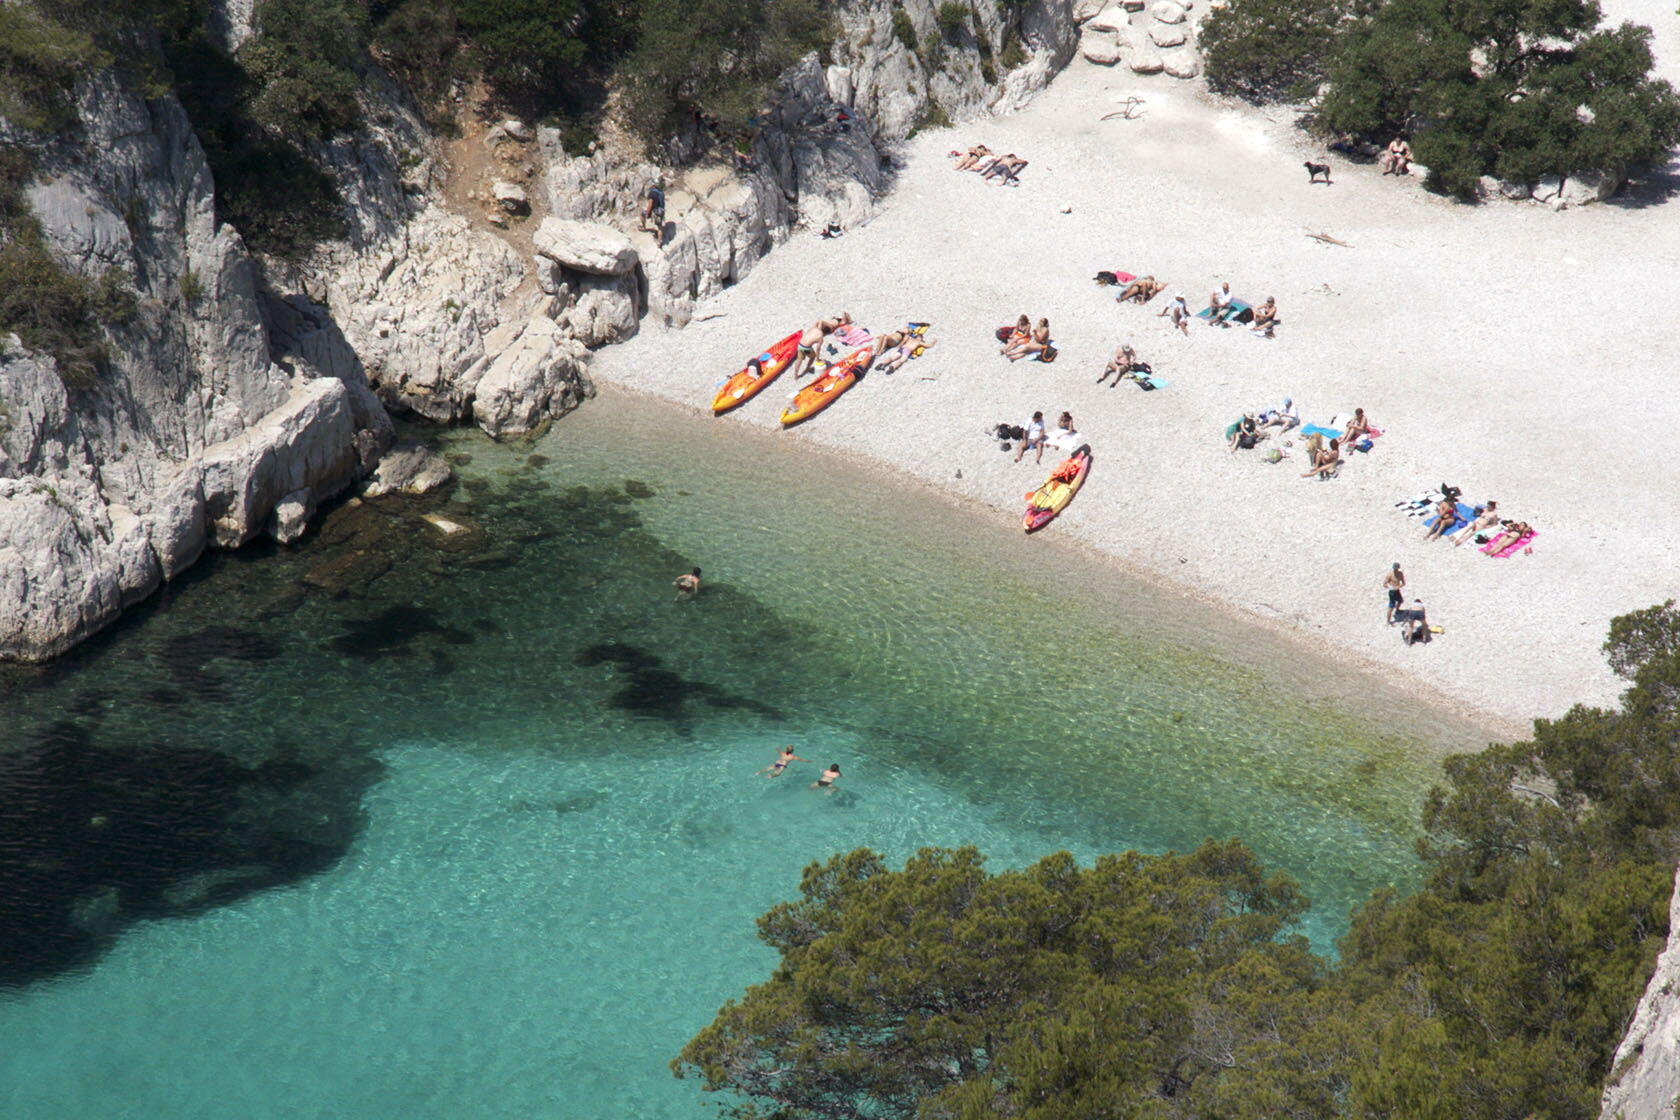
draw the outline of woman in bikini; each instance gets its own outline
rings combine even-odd
[[[1050,341],[1050,328],[1047,318],[1041,318],[1036,328],[1033,328],[1026,340],[1013,344],[1005,349],[1004,355],[1013,362],[1029,355],[1043,352]]]
[[[826,792],[832,794],[835,782],[842,775],[839,766],[831,763],[822,773],[818,780],[811,785],[811,789],[822,789]]]
[[[1434,540],[1452,530],[1458,523],[1456,504],[1453,500],[1444,498],[1437,504],[1436,511],[1435,524],[1426,532],[1425,541]]]
[[[1013,328],[1009,330],[999,353],[1007,355],[1012,348],[1030,341],[1032,333],[1031,320],[1026,314],[1022,314],[1018,318]]]
[[[1517,542],[1532,532],[1531,525],[1523,522],[1503,521],[1503,531],[1498,535],[1485,547],[1484,551],[1490,555],[1494,555]]]
[[[1356,408],[1354,415],[1348,424],[1341,438],[1342,446],[1352,446],[1360,438],[1369,434],[1371,427],[1364,413],[1362,408]]]
[[[1140,304],[1146,303],[1165,288],[1165,282],[1158,282],[1152,275],[1137,279],[1128,284],[1116,298],[1118,302],[1134,301]]]
[[[1454,541],[1455,547],[1460,547],[1469,539],[1473,539],[1487,529],[1499,523],[1500,519],[1496,501],[1489,500],[1480,516],[1473,520],[1465,530],[1457,535]]]
[[[886,355],[873,367],[884,373],[893,373],[912,357],[917,356],[918,352],[936,345],[935,340],[925,337],[913,337],[906,331],[890,332],[888,339],[897,336],[902,340],[893,344],[890,353],[886,353],[887,347],[882,347],[877,353]]]
[[[1302,474],[1303,478],[1328,475],[1340,462],[1340,441],[1336,439],[1330,439],[1327,449],[1317,453],[1313,461],[1314,465],[1310,470]]]
[[[962,171],[974,169],[982,158],[990,154],[990,150],[983,144],[975,144],[968,149],[955,166],[955,170]]]
[[[771,764],[757,772],[769,778],[779,777],[792,761],[808,761],[794,754],[793,748],[789,745],[782,748],[777,759]]]

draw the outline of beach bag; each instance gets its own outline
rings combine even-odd
[[[1013,326],[1004,326],[998,328],[995,332],[996,339],[1001,342],[1007,342],[1013,331]]]
[[[1039,361],[1049,363],[1055,361],[1059,352],[1052,344],[1046,344],[1039,354]]]
[[[1111,271],[1104,270],[1096,272],[1095,281],[1098,285],[1107,286],[1114,285],[1118,283],[1115,273]]]

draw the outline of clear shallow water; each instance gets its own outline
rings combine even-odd
[[[1371,887],[1407,880],[1416,807],[1443,748],[1480,745],[1476,732],[1280,642],[1134,584],[1108,565],[820,456],[790,456],[772,440],[619,397],[590,405],[537,446],[497,447],[461,434],[449,446],[472,456],[446,515],[471,527],[449,542],[418,519],[418,502],[341,510],[298,552],[223,558],[82,654],[47,670],[5,670],[4,714],[20,745],[0,761],[8,803],[45,804],[32,815],[0,815],[0,968],[0,1083],[13,1114],[157,1117],[698,1116],[705,1102],[664,1065],[717,1006],[768,971],[751,919],[795,889],[804,864],[864,844],[900,858],[923,844],[977,843],[998,862],[1017,865],[1064,846],[1082,858],[1129,847],[1157,850],[1235,834],[1302,881],[1318,904],[1306,931],[1325,946]],[[814,762],[773,783],[753,776],[785,741]],[[698,602],[674,602],[669,579],[700,563],[709,583]],[[828,760],[845,767],[842,793],[823,798],[805,787]],[[160,823],[163,805],[194,808]]]

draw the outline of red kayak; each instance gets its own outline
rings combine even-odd
[[[748,402],[790,365],[796,356],[802,331],[796,331],[774,344],[741,370],[728,379],[719,389],[712,403],[713,415],[720,415]]]

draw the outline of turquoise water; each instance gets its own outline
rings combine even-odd
[[[1415,811],[1445,749],[1479,746],[1478,732],[1268,636],[1139,585],[1100,560],[831,459],[620,396],[592,403],[536,445],[496,446],[461,433],[447,439],[464,481],[448,501],[343,506],[299,549],[219,558],[86,650],[50,668],[0,671],[13,746],[0,763],[0,1080],[10,1116],[215,1117],[698,1117],[706,1101],[665,1064],[721,1003],[769,970],[751,919],[794,891],[803,865],[862,844],[901,858],[921,845],[975,843],[1005,865],[1066,848],[1082,858],[1128,847],[1158,850],[1236,834],[1302,882],[1317,903],[1305,930],[1327,948],[1350,906],[1375,886],[1409,881]],[[785,742],[813,761],[772,782],[754,775]],[[699,600],[676,602],[669,580],[698,563],[708,576]],[[827,761],[846,771],[833,797],[807,789]],[[448,539],[420,518],[429,512],[467,527]],[[1371,715],[1405,709],[1404,734]]]

